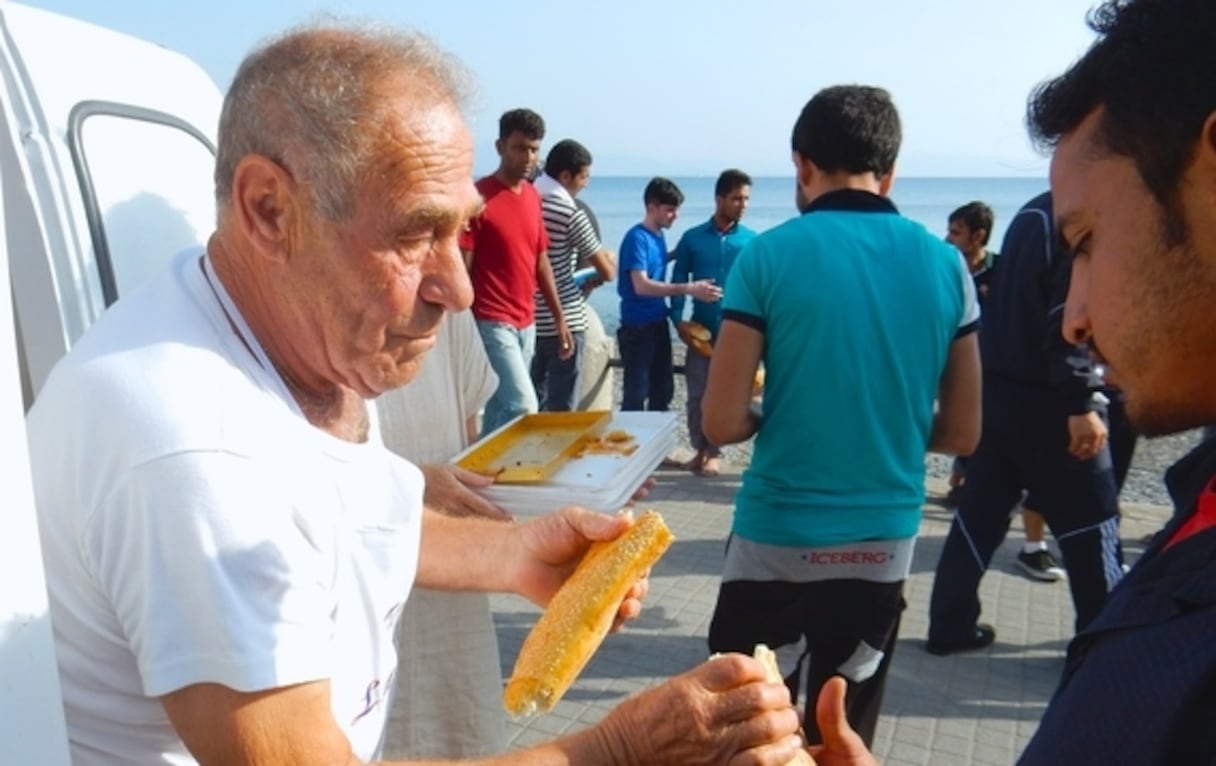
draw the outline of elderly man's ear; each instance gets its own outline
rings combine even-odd
[[[232,196],[233,212],[246,239],[266,256],[286,258],[291,252],[301,221],[299,214],[301,203],[300,196],[303,190],[284,168],[274,161],[259,155],[248,155],[239,162],[234,174]]]

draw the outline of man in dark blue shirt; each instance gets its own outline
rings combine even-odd
[[[1068,290],[1071,255],[1053,235],[1050,192],[1029,201],[1011,221],[985,304],[986,319],[980,341],[983,370],[983,424],[980,445],[969,460],[962,498],[938,563],[930,605],[929,652],[939,654],[987,646],[995,635],[991,626],[977,623],[980,612],[978,584],[1009,529],[1011,513],[1026,492],[1026,507],[1040,512],[1050,526],[1063,554],[1076,611],[1076,629],[1082,629],[1100,610],[1109,590],[1122,578],[1115,484],[1097,392],[1103,383],[1092,361],[1061,335],[1062,306]]]

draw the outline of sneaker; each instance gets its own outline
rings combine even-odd
[[[1017,556],[1015,564],[1033,579],[1048,582],[1055,582],[1065,578],[1066,574],[1064,569],[1059,566],[1049,550],[1040,550],[1030,553],[1023,550]]]
[[[980,649],[992,644],[995,638],[995,630],[993,626],[983,623],[975,625],[973,634],[971,638],[959,641],[944,642],[931,640],[926,642],[925,647],[926,651],[937,656],[945,656],[956,652]]]

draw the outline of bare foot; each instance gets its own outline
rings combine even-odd
[[[699,472],[705,460],[705,456],[703,452],[697,452],[695,455],[681,466],[685,470],[695,473]]]
[[[702,477],[713,477],[719,475],[720,471],[720,465],[719,458],[710,456],[706,456],[701,465],[695,472]]]

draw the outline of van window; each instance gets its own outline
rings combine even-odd
[[[206,138],[187,125],[163,114],[136,109],[102,105],[74,113],[72,146],[88,215],[101,281],[107,305],[157,271],[179,251],[202,244],[214,227],[215,207],[213,189],[214,150]]]

